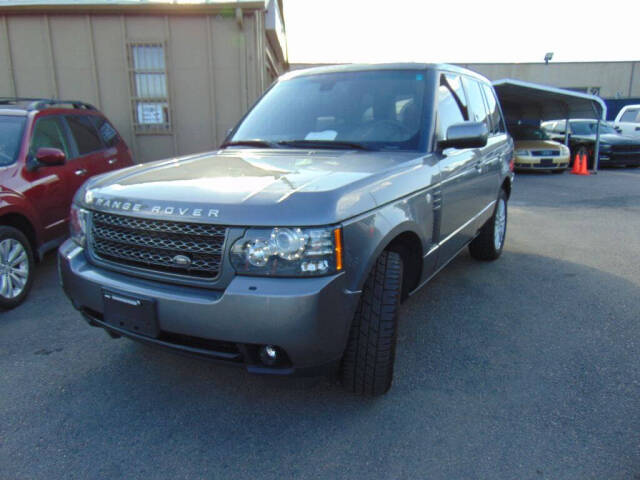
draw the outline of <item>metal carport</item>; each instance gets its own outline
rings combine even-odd
[[[524,119],[533,120],[537,119],[541,121],[577,118],[592,118],[597,120],[596,145],[594,155],[594,172],[598,167],[599,147],[600,143],[599,134],[600,121],[606,119],[606,105],[602,99],[593,95],[512,79],[501,79],[492,83],[500,101],[505,116],[508,123]],[[568,128],[564,143],[568,144]]]

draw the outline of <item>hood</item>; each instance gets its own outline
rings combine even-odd
[[[640,141],[631,137],[623,135],[617,134],[613,134],[610,133],[606,134],[600,134],[600,142],[604,144],[617,145],[640,145]],[[594,142],[596,141],[596,135],[572,135],[572,139],[588,140]]]
[[[381,202],[387,201],[384,193],[391,182],[401,181],[404,173],[409,174],[413,165],[422,164],[423,157],[416,153],[343,151],[271,150],[244,150],[229,149],[197,155],[140,165],[102,176],[91,182],[84,196],[84,203],[91,209],[155,218],[167,218],[234,225],[262,225],[303,226],[335,223],[373,208]]]
[[[560,143],[552,140],[519,140],[515,142],[515,149],[532,149],[559,150],[561,145]]]

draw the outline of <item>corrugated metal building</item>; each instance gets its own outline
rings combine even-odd
[[[111,119],[132,149],[138,162],[207,150],[217,147],[227,132],[272,81],[287,69],[287,45],[281,0],[211,1],[187,4],[143,1],[44,1],[19,0],[4,2],[0,7],[0,96],[13,96],[76,99],[95,104]]]

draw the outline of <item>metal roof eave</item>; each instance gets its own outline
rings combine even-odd
[[[77,13],[138,13],[161,14],[181,14],[186,15],[193,14],[214,13],[228,10],[233,11],[237,8],[245,10],[265,10],[265,0],[220,1],[203,3],[173,3],[157,1],[127,1],[101,2],[94,0],[81,1],[65,1],[46,3],[41,1],[13,3],[5,3],[1,8],[1,14]]]
[[[521,117],[534,117],[543,120],[553,120],[561,118],[585,118],[606,119],[607,108],[603,100],[597,96],[544,85],[512,79],[501,79],[493,82],[494,87],[507,116],[511,113]]]

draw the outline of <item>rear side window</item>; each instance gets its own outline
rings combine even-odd
[[[446,133],[448,128],[452,125],[463,122],[468,119],[468,110],[466,106],[466,99],[461,86],[460,77],[447,75],[443,74],[438,88],[437,111],[438,116],[437,129],[437,136],[438,140],[442,140],[446,139]]]
[[[484,90],[488,106],[489,115],[491,119],[491,125],[492,123],[491,132],[493,134],[499,134],[505,132],[504,122],[493,91],[488,85],[484,84],[481,86]]]
[[[79,155],[83,155],[103,149],[104,147],[98,132],[90,118],[87,116],[67,116],[66,119],[77,146]]]
[[[91,117],[93,120],[97,129],[99,135],[103,143],[109,148],[117,145],[120,139],[117,132],[114,128],[109,121],[102,117]]]
[[[61,121],[57,116],[46,116],[39,118],[36,122],[31,142],[31,153],[35,154],[39,148],[56,148],[62,150],[68,158],[69,151],[66,138]]]
[[[482,122],[486,123],[488,128],[490,128],[486,107],[482,94],[480,84],[476,81],[466,77],[462,77],[464,86],[468,96],[470,112],[470,120],[478,122]]]
[[[623,122],[635,122],[637,118],[640,111],[640,110],[636,109],[629,109],[621,116],[620,121]]]

